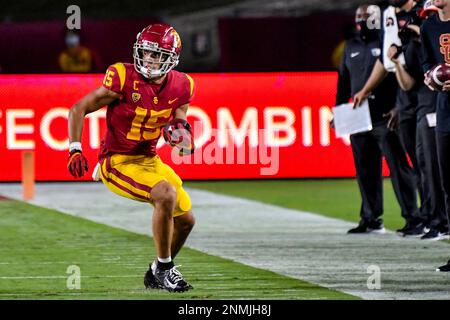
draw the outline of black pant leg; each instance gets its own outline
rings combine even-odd
[[[450,221],[450,159],[450,132],[444,132],[436,131],[436,137],[437,147],[438,153],[439,167],[441,182],[444,193],[446,209],[447,221]]]
[[[407,222],[414,223],[412,224],[419,222],[417,203],[416,184],[412,168],[409,164],[405,153],[400,142],[398,135],[394,132],[389,130],[385,124],[383,124],[374,126],[373,133],[377,139],[383,154],[385,157],[390,170],[392,184],[398,201],[401,208],[401,213]]]
[[[421,170],[421,166],[423,166],[423,156],[421,142],[417,140],[417,119],[415,114],[404,118],[399,124],[398,134],[401,142],[412,164],[415,178],[420,200],[420,209],[419,207],[420,216],[426,219],[429,217],[431,201],[429,191],[426,186],[425,179]]]
[[[355,134],[350,136],[358,184],[361,193],[362,203],[360,212],[361,220],[370,221],[377,219],[382,215],[383,211],[382,169],[382,163],[381,152],[377,143],[370,132]]]
[[[426,224],[430,221],[433,209],[432,208],[432,191],[428,180],[426,167],[425,152],[425,148],[424,144],[426,141],[420,135],[419,129],[417,125],[416,136],[416,155],[417,165],[416,176],[415,176],[418,181],[418,188],[420,200],[419,215]],[[414,165],[413,168],[414,171]]]
[[[430,226],[439,228],[447,225],[447,218],[445,210],[445,199],[441,184],[440,178],[436,139],[435,129],[429,127],[426,117],[422,117],[418,122],[417,128],[418,136],[418,140],[423,149],[423,160],[424,164],[420,167],[427,186],[427,190],[429,190],[430,200],[430,215],[428,221],[430,222]]]

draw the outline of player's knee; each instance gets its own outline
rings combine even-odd
[[[163,206],[170,209],[172,211],[176,204],[176,194],[175,190],[168,188],[166,192],[159,198],[159,203]]]
[[[152,198],[155,204],[156,205],[160,206],[169,210],[172,211],[176,204],[177,195],[175,190],[172,185],[165,181],[158,183],[152,191]]]

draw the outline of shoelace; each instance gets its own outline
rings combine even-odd
[[[177,283],[184,280],[181,273],[177,268],[182,266],[181,265],[177,266],[175,266],[168,271],[169,272],[168,276],[172,283]]]

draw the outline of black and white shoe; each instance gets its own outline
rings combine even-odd
[[[450,260],[449,260],[446,265],[441,266],[435,270],[438,272],[450,272]]]
[[[377,220],[368,222],[364,221],[361,221],[357,227],[351,229],[346,233],[351,234],[366,234],[371,233],[378,234],[382,234],[386,233],[386,231],[383,224],[380,220]]]
[[[436,241],[441,240],[448,239],[449,233],[450,232],[443,232],[436,228],[431,228],[426,234],[421,237],[422,240]]]
[[[383,224],[381,223],[382,224],[371,226],[370,224],[369,227],[367,229],[368,233],[379,234],[385,234],[386,232],[386,231]]]
[[[193,289],[192,285],[186,282],[180,272],[177,268],[177,266],[173,266],[170,270],[163,270],[157,267],[154,272],[155,279],[163,286],[163,288],[171,292],[184,292]]]
[[[415,225],[412,225],[408,228],[403,231],[403,236],[406,237],[422,237],[425,233],[425,226],[423,223],[419,223]]]
[[[156,264],[153,262],[154,263],[150,264],[149,269],[145,274],[144,279],[144,284],[147,289],[164,289],[164,288],[158,281],[154,275],[154,272],[156,268]]]

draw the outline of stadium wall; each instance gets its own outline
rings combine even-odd
[[[189,120],[194,128],[197,149],[194,155],[181,157],[161,140],[157,147],[161,158],[168,164],[184,179],[320,178],[325,177],[354,177],[355,173],[349,139],[337,139],[329,125],[332,107],[334,103],[337,77],[335,72],[305,72],[301,73],[252,73],[192,74],[197,87],[189,112]],[[101,84],[104,75],[93,74],[89,75],[0,75],[0,181],[18,181],[21,177],[20,159],[22,150],[36,150],[36,181],[73,180],[66,168],[68,143],[67,130],[68,109],[85,94]],[[87,157],[92,171],[96,162],[101,140],[106,130],[106,110],[102,109],[88,116],[85,122],[83,138],[83,151]],[[384,174],[388,174],[385,167]]]

